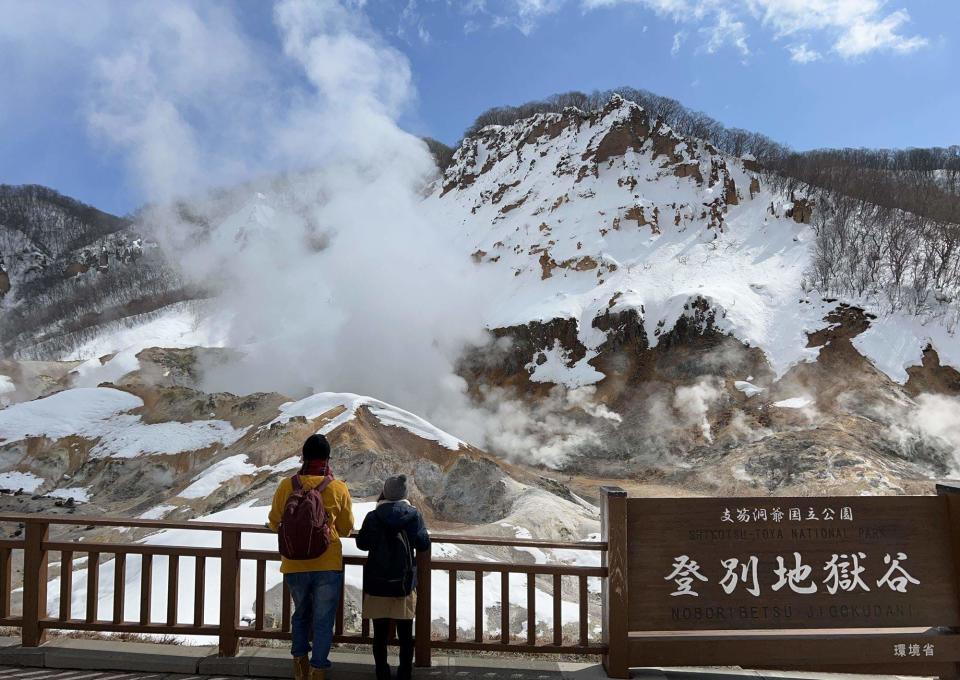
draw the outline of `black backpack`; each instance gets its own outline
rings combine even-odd
[[[363,571],[364,592],[370,595],[388,597],[405,597],[414,591],[415,569],[414,553],[405,528],[394,531],[385,528],[377,544],[370,549]]]

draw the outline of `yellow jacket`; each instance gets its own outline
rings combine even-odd
[[[312,560],[295,560],[282,558],[280,573],[295,573],[311,571],[339,571],[343,569],[342,552],[340,536],[348,536],[353,529],[354,522],[351,497],[347,486],[344,482],[334,479],[321,493],[331,528],[331,543],[322,555]],[[292,492],[292,482],[290,478],[284,478],[280,483],[274,496],[268,522],[271,529],[277,531],[287,501]],[[304,489],[310,490],[323,482],[324,476],[301,475],[300,479]]]

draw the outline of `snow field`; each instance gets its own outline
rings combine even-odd
[[[0,474],[0,489],[15,491],[22,489],[26,492],[31,493],[35,491],[43,485],[45,480],[29,472],[9,471]]]
[[[212,494],[224,483],[241,476],[248,476],[263,472],[273,473],[291,471],[301,467],[300,459],[296,455],[275,465],[258,467],[249,462],[246,454],[238,454],[222,460],[211,466],[195,477],[193,483],[179,493],[179,497],[189,499],[204,498]]]
[[[281,414],[265,427],[280,423],[284,423],[295,417],[301,416],[309,420],[313,420],[337,408],[344,408],[343,412],[334,417],[321,428],[318,433],[327,434],[355,418],[358,409],[364,407],[384,425],[402,428],[423,439],[434,441],[447,448],[454,451],[467,446],[465,442],[436,427],[417,415],[376,399],[351,393],[320,392],[300,400],[283,404],[280,408]]]
[[[16,404],[0,411],[0,442],[20,441],[29,437],[45,437],[52,439],[75,436],[99,440],[91,452],[93,457],[131,458],[143,455],[169,455],[206,448],[215,445],[227,446],[241,438],[248,430],[233,428],[229,422],[220,420],[200,420],[182,423],[174,422],[147,424],[138,416],[127,413],[143,406],[143,400],[124,391],[103,387],[83,387],[63,391],[42,399]]]
[[[145,316],[147,320],[138,323],[138,317],[132,317],[119,323],[104,325],[101,332],[69,353],[64,361],[93,359],[116,352],[122,352],[131,356],[148,347],[183,348],[200,346],[205,347],[222,347],[226,340],[221,331],[225,326],[214,317],[201,301],[176,303]],[[103,377],[100,382],[109,379]]]

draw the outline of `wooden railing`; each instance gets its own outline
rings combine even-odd
[[[22,537],[0,539],[0,626],[21,627],[23,646],[36,646],[44,642],[46,631],[55,629],[97,632],[217,636],[221,656],[236,656],[242,638],[290,639],[291,597],[283,585],[279,620],[267,616],[267,563],[281,560],[276,550],[243,549],[242,535],[271,533],[265,526],[57,515],[0,515],[0,525],[23,524]],[[438,648],[534,653],[606,654],[607,646],[591,635],[588,578],[606,579],[607,567],[432,559],[430,551],[418,554],[418,596],[415,634],[417,666],[429,666],[431,649]],[[73,542],[50,540],[50,528],[70,525],[217,532],[220,547],[142,543]],[[556,542],[442,535],[432,535],[433,545],[444,544],[605,552],[606,542]],[[445,572],[449,581],[446,636],[432,636],[432,579],[437,572]],[[465,639],[457,625],[460,574],[473,575],[475,612],[472,635]],[[511,633],[510,576],[526,578],[526,632],[522,637]],[[496,636],[486,634],[487,601],[484,596],[484,575],[500,574],[500,631]],[[562,624],[563,588],[565,578],[576,583],[579,627],[575,636],[565,637]],[[335,621],[335,642],[372,643],[367,620],[362,620],[358,631],[347,629],[343,594]],[[255,563],[254,615],[252,621],[240,621],[242,567],[247,561]],[[552,635],[545,639],[537,635],[537,583],[551,587]],[[112,606],[109,617],[100,617],[100,578],[105,556],[113,556]],[[219,617],[209,622],[205,615],[209,564],[218,563]],[[166,612],[152,611],[157,557],[166,563]],[[180,615],[181,575],[187,562],[193,564],[192,617]],[[82,616],[73,614],[74,575],[85,554],[86,601]],[[55,616],[48,612],[48,585],[51,581],[50,554],[59,554],[59,606]],[[139,561],[139,605],[131,617],[127,599],[127,566]],[[12,613],[16,565],[22,564],[22,610],[19,616]],[[345,569],[362,567],[364,556],[345,556]]]

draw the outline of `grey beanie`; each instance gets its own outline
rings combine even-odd
[[[383,494],[384,498],[389,501],[398,501],[407,498],[407,478],[404,474],[388,478],[384,483]]]

